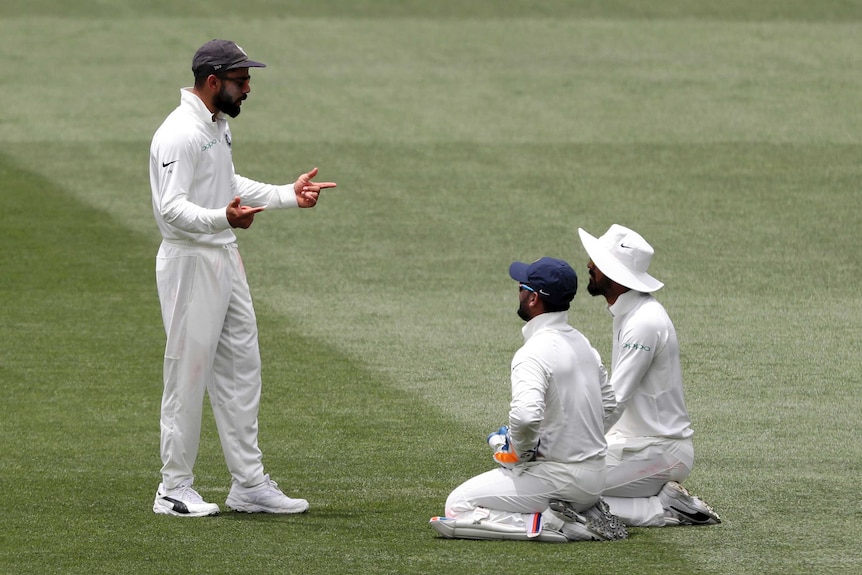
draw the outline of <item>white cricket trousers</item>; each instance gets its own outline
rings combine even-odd
[[[448,518],[471,520],[478,524],[474,528],[481,529],[482,524],[490,523],[489,531],[494,533],[493,525],[497,524],[516,527],[526,532],[532,514],[546,512],[551,500],[557,499],[572,502],[579,511],[589,508],[597,501],[604,487],[606,470],[604,457],[574,464],[566,464],[551,462],[538,462],[519,465],[514,469],[496,468],[468,480],[456,488],[448,497],[445,506],[445,513]]]
[[[161,433],[160,450],[163,466],[161,470],[164,488],[169,489],[194,482],[193,469],[199,448],[204,392],[209,396],[226,463],[234,483],[246,488],[264,482],[262,456],[258,444],[258,417],[261,387],[261,366],[256,319],[243,264],[236,244],[220,247],[205,247],[187,242],[174,242],[167,240],[162,242],[156,259],[156,278],[164,325],[167,337],[163,369],[164,388],[161,406]]]
[[[689,476],[694,464],[694,452],[692,439],[674,439],[654,437],[643,437],[627,438],[611,432],[607,437],[608,443],[607,463],[608,467],[607,483],[603,496],[611,511],[629,526],[665,526],[664,510],[657,495],[668,481],[682,482]]]

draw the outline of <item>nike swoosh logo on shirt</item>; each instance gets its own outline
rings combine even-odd
[[[178,160],[173,160],[175,161],[167,162],[168,163],[163,162],[162,165],[163,168],[167,167],[174,163],[178,162]]]

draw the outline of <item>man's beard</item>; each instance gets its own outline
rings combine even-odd
[[[525,305],[523,301],[519,307],[517,313],[520,318],[526,322],[528,322],[532,319],[529,315]]]
[[[601,281],[596,281],[591,275],[587,288],[588,293],[592,296],[605,296],[609,291],[611,284],[611,280],[605,276]]]
[[[237,117],[241,111],[241,107],[231,97],[223,86],[221,90],[216,95],[213,103],[218,110],[233,118]],[[243,99],[246,98],[244,94]]]

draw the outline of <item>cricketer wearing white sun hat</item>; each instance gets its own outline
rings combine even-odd
[[[618,224],[613,224],[603,236],[596,238],[580,227],[578,231],[583,246],[597,268],[610,279],[626,287],[640,292],[651,293],[660,290],[664,284],[647,272],[654,253],[652,246],[639,234],[630,229]]]
[[[702,525],[720,523],[720,518],[705,502],[689,493],[681,484],[686,480],[694,466],[693,430],[685,402],[679,344],[674,326],[664,307],[652,294],[664,285],[647,272],[655,250],[638,233],[615,223],[599,239],[579,228],[580,239],[591,260],[588,266],[590,273],[589,294],[606,298],[613,321],[613,341],[610,383],[616,397],[617,409],[604,420],[608,450],[606,460],[608,471],[603,498],[612,513],[631,526]]]

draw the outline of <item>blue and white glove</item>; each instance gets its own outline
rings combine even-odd
[[[508,427],[504,426],[488,436],[488,443],[494,450],[494,460],[501,466],[508,469],[512,469],[519,463],[523,461],[531,461],[535,459],[537,449],[533,449],[522,453],[520,455],[511,449],[511,442],[508,433]]]
[[[508,427],[504,425],[497,430],[493,432],[488,435],[486,440],[489,445],[492,449],[496,451],[500,447],[507,442]]]

